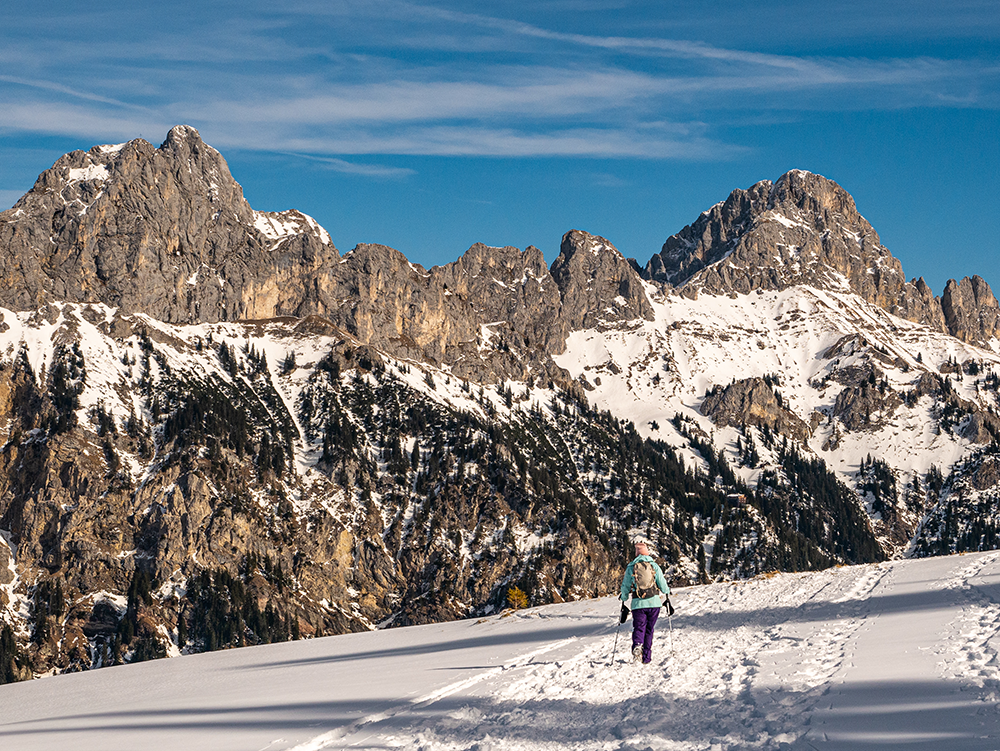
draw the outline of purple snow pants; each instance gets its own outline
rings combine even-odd
[[[651,663],[651,650],[655,625],[660,611],[659,607],[637,609],[632,611],[633,625],[632,643],[633,649],[638,645],[642,645],[642,663]]]

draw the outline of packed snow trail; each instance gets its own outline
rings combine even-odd
[[[581,750],[883,749],[1000,749],[1000,553],[989,553],[787,574],[678,590],[672,598],[678,610],[671,623],[661,615],[651,666],[628,663],[630,622],[621,626],[616,660],[611,662],[619,606],[611,598],[543,607],[478,620],[352,635],[172,659],[0,687],[0,747],[16,749],[237,749],[249,751],[316,751],[341,748],[440,751],[507,749],[528,751]]]
[[[1000,686],[996,649],[1000,627],[1000,567],[997,553],[896,565],[875,586],[869,599],[864,625],[853,639],[848,657],[840,666],[814,715],[805,739],[813,748],[868,749],[878,744],[956,751],[963,749],[999,748],[997,690]],[[962,566],[958,569],[941,567],[933,583],[923,578],[945,561]]]

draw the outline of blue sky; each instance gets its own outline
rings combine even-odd
[[[52,2],[7,9],[0,40],[0,204],[8,208],[57,157],[69,150],[142,137],[157,145],[175,123],[191,124],[224,155],[254,209],[300,209],[323,223],[342,253],[361,241],[389,244],[425,266],[450,262],[474,243],[540,247],[551,262],[564,232],[575,227],[604,236],[643,264],[667,238],[731,192],[797,167],[823,174],[846,188],[910,277],[923,275],[938,294],[947,280],[977,273],[999,288],[1000,216],[1000,4],[996,0],[799,2],[607,2],[596,0],[473,3],[373,0],[135,4],[97,1],[85,3]]]

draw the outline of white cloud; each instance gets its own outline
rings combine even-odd
[[[412,121],[439,122],[460,119],[492,119],[502,115],[524,123],[573,116],[602,117],[611,110],[617,120],[623,117],[623,106],[651,100],[678,87],[678,83],[634,72],[610,70],[576,71],[535,68],[508,68],[490,75],[503,81],[394,79],[370,84],[317,84],[315,91],[268,94],[260,92],[244,100],[235,100],[225,97],[196,105],[199,114],[210,119],[229,117],[242,122],[252,121],[334,125],[344,123],[369,121],[379,123]],[[286,92],[289,87],[273,87],[269,91]]]
[[[180,26],[145,29],[133,37],[101,36],[99,26],[81,28],[79,38],[46,37],[43,25],[28,26],[42,37],[21,36],[0,53],[6,71],[0,78],[0,127],[13,131],[71,135],[102,142],[144,135],[155,141],[174,123],[192,123],[219,146],[328,155],[377,153],[516,156],[603,156],[704,159],[726,158],[740,151],[691,122],[717,122],[775,111],[881,109],[908,107],[1000,107],[1000,69],[989,59],[807,57],[725,47],[698,40],[570,32],[514,20],[389,0],[380,2],[294,3],[278,15],[250,9],[257,17],[237,18],[224,35]],[[328,168],[376,177],[401,176],[393,169],[330,159]],[[455,54],[463,48],[478,54]]]
[[[286,155],[318,163],[332,171],[348,174],[352,174],[370,177],[395,179],[407,177],[416,174],[415,169],[392,167],[381,165],[362,164],[332,157],[322,157],[306,154],[286,152]]]
[[[697,160],[730,158],[743,152],[743,148],[715,141],[698,135],[619,128],[581,128],[530,132],[504,128],[442,125],[438,126],[397,128],[385,133],[353,131],[342,135],[333,134],[324,138],[298,139],[290,141],[296,150],[315,152],[363,154],[370,153],[467,156],[529,157],[569,156],[574,157],[612,157]]]
[[[103,96],[73,87],[50,81],[38,80],[0,74],[0,82],[67,95],[74,98],[126,108],[140,108],[122,100]]]
[[[98,143],[142,137],[156,144],[164,138],[169,128],[178,123],[172,122],[169,117],[159,118],[155,115],[142,117],[130,112],[124,113],[116,108],[109,109],[63,102],[10,102],[0,109],[0,129],[51,135],[68,135],[91,139]]]

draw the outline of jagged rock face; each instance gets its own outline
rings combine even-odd
[[[883,246],[871,225],[858,213],[853,198],[835,182],[817,175],[797,170],[784,174],[777,182],[763,181],[746,190],[735,190],[726,201],[708,210],[695,222],[667,240],[659,254],[654,255],[645,268],[646,278],[680,287],[687,294],[695,295],[701,290],[712,294],[747,293],[756,289],[783,289],[804,283],[821,289],[850,290],[891,313],[974,342],[984,342],[1000,333],[996,300],[983,279],[950,283],[942,299],[936,299],[922,278],[907,283],[898,260]]]
[[[180,125],[172,129],[159,149],[142,140],[67,154],[40,176],[31,191],[0,217],[0,304],[14,310],[32,310],[50,301],[101,302],[128,312],[141,311],[162,320],[184,322],[226,320],[321,312],[316,299],[317,286],[322,286],[326,268],[339,259],[336,250],[320,227],[297,212],[280,215],[261,214],[251,210],[220,153],[203,143],[195,129]]]
[[[568,330],[609,327],[640,318],[652,320],[653,314],[639,276],[618,250],[605,238],[574,230],[564,235],[559,256],[552,265],[551,273],[562,294],[560,318]]]
[[[14,574],[12,569],[13,557],[11,550],[4,539],[0,538],[0,585],[7,585],[12,583],[14,579]],[[0,601],[0,607],[6,607],[9,603]],[[6,593],[0,593],[0,600],[6,597]]]
[[[866,382],[856,386],[847,386],[837,395],[832,414],[839,419],[846,429],[853,431],[872,430],[884,426],[892,417],[895,411],[901,405],[901,398],[892,390]]]
[[[810,434],[809,426],[786,407],[772,387],[763,378],[751,378],[734,382],[724,388],[716,388],[706,396],[701,406],[701,412],[721,427],[729,426],[767,428],[772,431],[804,442]]]
[[[887,425],[902,402],[900,395],[890,387],[883,371],[872,361],[863,364],[836,368],[829,376],[830,380],[845,386],[837,395],[832,410],[832,416],[838,418],[842,426],[850,431],[869,431],[879,429]],[[824,354],[828,357],[834,357],[850,351],[859,346],[863,340],[859,337],[845,337]],[[880,359],[889,359],[876,350],[871,350],[871,355]]]
[[[942,392],[942,382],[941,377],[928,371],[920,374],[914,384],[914,392],[916,396],[935,395],[940,395]]]
[[[561,376],[547,355],[551,348],[561,346],[566,333],[558,318],[561,297],[538,249],[494,248],[476,244],[455,262],[428,270],[407,260],[401,252],[381,245],[360,245],[344,256],[322,297],[328,317],[360,340],[400,356],[453,365],[457,375],[481,382],[492,381],[500,376],[525,378],[533,368],[535,375]]]
[[[968,342],[983,342],[996,335],[1000,329],[1000,307],[989,286],[981,277],[975,275],[970,279],[966,277],[959,282],[950,279],[941,298],[941,304],[948,331],[958,338]]]
[[[783,175],[775,184],[765,180],[746,191],[735,191],[725,203],[715,206],[695,223],[668,240],[659,256],[660,279],[676,284],[683,283],[716,294],[734,291],[745,294],[755,289],[780,289],[798,284],[842,288],[844,276],[859,294],[870,300],[875,288],[889,284],[897,290],[904,281],[898,262],[882,247],[873,228],[858,214],[851,196],[834,182],[810,173],[795,171]],[[648,272],[655,278],[653,266],[647,265]]]
[[[1000,484],[1000,457],[992,456],[984,459],[971,475],[969,479],[970,483],[975,489],[980,491],[995,488]]]
[[[343,257],[320,299],[328,317],[357,338],[398,355],[452,365],[457,375],[484,383],[500,377],[566,379],[565,373],[553,363],[550,356],[563,350],[567,333],[578,328],[620,326],[638,318],[652,318],[652,311],[638,274],[606,239],[573,230],[564,237],[560,254],[549,272],[539,249],[494,248],[477,243],[455,262],[428,270],[407,260],[401,252],[381,245],[360,245]]]
[[[515,344],[518,349],[540,349],[549,352],[561,349],[566,333],[564,322],[558,318],[560,307],[560,291],[550,274],[541,251],[531,245],[522,252],[512,247],[494,248],[477,243],[454,263],[431,270],[447,290],[467,300],[478,318],[495,333],[504,330],[509,337],[516,337]]]
[[[493,248],[478,244],[453,263],[427,271],[387,246],[363,244],[341,258],[324,230],[300,212],[258,213],[249,206],[220,153],[203,142],[195,129],[177,125],[158,149],[142,140],[67,154],[41,176],[32,190],[0,218],[0,305],[16,310],[33,310],[50,302],[101,302],[123,313],[142,312],[162,321],[188,323],[322,314],[362,341],[402,356],[453,365],[460,376],[484,382],[504,378],[564,378],[549,356],[562,350],[568,330],[585,322],[615,323],[650,314],[639,277],[608,241],[577,232],[567,234],[554,278],[538,249]]]
[[[725,201],[702,213],[696,222],[666,240],[660,253],[654,254],[645,268],[647,278],[673,285],[681,284],[703,268],[715,263],[732,251],[744,233],[750,229],[756,217],[766,209],[771,183],[766,181],[756,184],[747,190],[735,189]]]
[[[980,409],[974,409],[968,420],[960,429],[960,434],[965,438],[975,444],[990,444],[1000,436],[1000,419],[994,414],[987,413]]]

